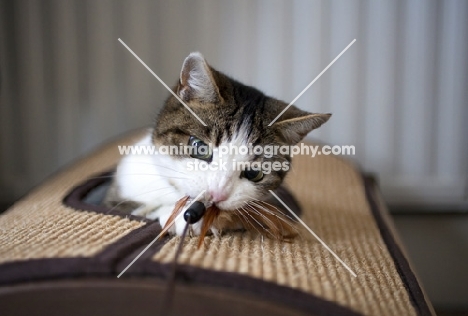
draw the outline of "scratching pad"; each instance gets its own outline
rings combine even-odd
[[[173,308],[174,315],[263,315],[432,315],[431,308],[398,243],[375,183],[364,177],[351,163],[336,157],[323,155],[314,157],[298,156],[293,158],[292,168],[285,183],[302,208],[301,218],[358,276],[354,278],[324,247],[304,229],[298,237],[288,242],[280,242],[253,232],[227,232],[220,237],[206,236],[198,248],[198,237],[186,238],[179,262]],[[153,315],[157,312],[180,237],[167,236],[156,242],[119,279],[115,278],[155,237],[161,229],[158,223],[110,209],[90,201],[90,196],[108,181],[120,157],[116,145],[131,144],[143,134],[139,132],[107,145],[52,177],[10,208],[0,219],[0,307],[11,314],[38,311],[49,301],[56,303],[56,308],[47,309],[47,315],[74,315],[98,309],[103,313],[124,314],[126,310],[133,315]]]

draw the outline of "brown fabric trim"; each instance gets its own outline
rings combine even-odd
[[[115,215],[133,220],[136,220],[144,222],[154,222],[146,218],[125,213],[115,209],[111,210],[105,206],[101,205],[94,205],[87,203],[83,202],[84,199],[89,192],[93,189],[100,185],[109,180],[109,176],[111,176],[115,171],[108,171],[97,175],[87,180],[81,184],[73,188],[66,196],[63,200],[63,203],[67,206],[77,210],[91,211],[94,212],[109,215]]]
[[[37,259],[0,264],[0,284],[10,284],[53,279],[80,278],[92,276],[105,277],[114,277],[124,269],[157,235],[161,229],[159,222],[149,221],[149,223],[133,231],[115,243],[108,246],[103,251],[93,258],[63,258]],[[280,302],[284,306],[316,315],[360,315],[350,309],[301,291],[239,274],[207,270],[189,266],[180,266],[178,276],[178,286],[205,286],[236,291],[249,294],[271,303]],[[125,276],[146,277],[150,276],[166,280],[170,270],[170,265],[151,261],[152,256],[171,238],[167,236],[156,242],[126,273]],[[95,187],[106,181],[105,177],[111,173],[105,173],[78,186],[67,195],[64,200],[65,204],[75,209],[128,217],[128,214],[123,214],[119,212],[109,212],[106,207],[92,205],[83,202],[83,198]]]
[[[111,261],[112,273],[120,273],[115,268],[118,263],[128,257],[134,258],[137,255],[160,233],[161,229],[159,222],[147,219],[143,217],[131,215],[117,210],[110,211],[106,206],[100,205],[95,205],[84,202],[85,197],[89,194],[90,191],[109,180],[109,176],[115,171],[107,171],[89,179],[72,189],[68,195],[64,198],[63,203],[68,206],[78,210],[88,211],[110,215],[115,215],[148,223],[143,226],[122,237],[119,241],[106,247],[103,251],[96,256],[101,261]],[[148,251],[153,253],[153,250],[160,249],[165,242],[167,242],[167,238],[162,238],[151,247]]]
[[[240,292],[249,296],[253,299],[259,298],[271,302],[281,302],[290,308],[316,315],[356,316],[361,314],[338,304],[299,290],[248,276],[234,273],[202,269],[197,267],[186,265],[178,265],[176,279],[176,288],[180,286],[205,286],[231,290],[236,292]],[[171,270],[171,264],[163,264],[156,262],[142,259],[140,263],[136,263],[125,273],[125,277],[145,277],[151,275],[167,281],[170,276]],[[121,269],[125,268],[128,263],[126,262],[121,265]],[[148,259],[153,256],[147,255]]]
[[[121,271],[116,270],[119,263],[126,258],[134,256],[135,249],[142,249],[148,245],[160,232],[161,228],[158,222],[155,222],[145,225],[134,230],[120,239],[116,242],[107,246],[102,252],[93,257],[85,258],[50,258],[32,259],[25,261],[16,261],[0,264],[0,285],[12,284],[22,282],[26,282],[59,278],[65,278],[94,275],[97,274],[101,276],[114,276]],[[152,251],[157,245],[153,245],[148,251]],[[168,240],[164,238],[159,243],[164,243]]]
[[[0,265],[0,285],[9,285],[17,283],[29,282],[43,280],[70,278],[74,278],[86,276],[96,276],[111,275],[112,270],[108,262],[103,262],[95,258],[45,258],[41,259],[32,259],[25,261],[16,261],[4,263]]]
[[[103,251],[93,258],[65,258],[37,259],[26,261],[9,262],[0,265],[0,283],[7,284],[51,279],[80,278],[88,276],[115,277],[157,234],[160,230],[159,224],[153,221],[135,230],[115,243],[110,245]],[[252,294],[265,300],[274,302],[281,301],[294,308],[320,315],[359,315],[349,309],[304,292],[247,276],[231,273],[200,269],[192,266],[179,266],[178,285],[188,284],[226,288]],[[379,206],[374,196],[375,192],[375,183],[368,178],[364,178],[365,191],[368,202],[383,239],[393,259],[396,268],[406,288],[414,307],[420,315],[432,315],[417,280],[401,250],[389,230],[380,212]],[[134,264],[124,275],[142,277],[154,276],[158,278],[166,279],[168,275],[170,266],[149,260],[164,244],[169,239],[166,237],[152,246],[139,261]],[[83,198],[89,193],[91,189],[104,182],[104,178],[94,178],[73,189],[64,199],[65,204],[76,209],[92,211],[99,213],[129,217],[129,215],[114,211],[110,212],[106,207],[92,205],[82,202]],[[140,222],[143,218],[136,217]],[[110,175],[106,173],[100,176]]]
[[[269,304],[276,304],[280,302],[282,306],[315,315],[324,315],[351,316],[360,314],[334,303],[304,292],[246,276],[231,273],[206,270],[190,266],[179,266],[176,289],[187,286],[195,291],[197,287],[209,288],[216,287],[221,291],[228,290],[248,296],[252,295],[263,300]],[[115,278],[117,273],[114,268],[114,262],[107,259],[104,251],[100,256],[92,258],[66,258],[36,259],[27,261],[11,262],[0,265],[0,284],[8,285],[54,279],[62,282],[66,279],[96,277]],[[140,258],[140,264],[136,263],[127,271],[126,276],[146,277],[151,276],[158,279],[167,280],[170,270],[170,265],[152,262],[148,264],[144,258]],[[162,241],[159,245],[155,245],[155,249],[150,249],[147,253],[154,253],[163,243]],[[131,256],[126,263],[118,266],[125,266],[135,257]],[[82,282],[86,287],[86,281]],[[150,256],[146,255],[148,261]]]
[[[382,216],[379,206],[375,198],[376,183],[374,178],[363,175],[363,179],[366,195],[369,205],[378,227],[381,235],[393,260],[398,273],[404,284],[413,305],[419,315],[433,315],[430,310],[418,281],[410,266],[408,261],[400,248]]]
[[[161,225],[157,222],[152,222],[141,227],[133,231],[119,240],[118,242],[111,245],[106,248],[100,253],[96,257],[103,261],[112,261],[113,273],[118,274],[120,273],[119,267],[122,261],[125,261],[131,258],[128,262],[129,263],[150,243],[158,236],[161,231]],[[155,253],[171,238],[167,235],[161,238],[150,247],[147,251],[149,253]],[[141,259],[143,259],[147,256],[143,255]]]
[[[79,280],[63,280],[52,282],[38,282],[6,288],[0,288],[0,303],[3,315],[38,315],[59,316],[66,315],[70,316],[85,315],[123,315],[142,316],[167,315],[161,309],[160,298],[163,298],[166,288],[166,282],[154,279],[128,280],[83,278]],[[272,316],[303,316],[312,314],[290,309],[279,301],[274,302],[258,300],[253,300],[246,294],[225,289],[194,286],[181,286],[177,287],[171,315],[184,316],[200,315],[209,316],[236,316],[240,315],[247,316],[267,315]]]

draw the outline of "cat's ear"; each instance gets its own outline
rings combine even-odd
[[[181,70],[178,91],[180,98],[185,101],[197,100],[197,101],[205,103],[213,103],[221,101],[221,97],[219,93],[219,90],[216,84],[211,71],[203,56],[198,52],[192,52],[185,60]]]
[[[293,116],[287,115],[282,121],[281,118],[273,124],[276,133],[282,140],[291,145],[297,144],[301,140],[311,131],[319,127],[323,124],[328,121],[332,114],[309,113],[301,110],[297,109],[291,109],[294,114]]]

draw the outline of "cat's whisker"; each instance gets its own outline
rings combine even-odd
[[[269,203],[264,201],[259,201],[261,202],[271,206],[279,212],[279,214],[272,213],[277,217],[275,218],[277,218],[283,222],[297,234],[299,235],[302,240],[304,238],[303,237],[299,229],[295,223],[297,222],[292,218],[289,215],[285,214],[275,206]],[[262,209],[268,212],[272,212],[266,208],[265,208],[259,205]]]
[[[256,221],[260,226],[264,232],[266,232],[272,236],[270,237],[274,239],[278,238],[279,234],[278,233],[279,229],[276,225],[250,205],[247,205],[248,209],[249,207],[248,215]],[[259,215],[261,220],[263,216],[263,219],[264,223],[262,223],[253,216],[252,214]],[[261,234],[265,236],[265,233]]]
[[[161,168],[162,168],[186,175],[187,175],[187,173],[176,169],[165,166],[150,162],[138,161],[130,161],[130,163],[135,164],[142,164],[154,166]]]
[[[273,208],[274,209],[279,212],[285,217],[291,220],[292,221],[294,221],[294,219],[290,216],[281,211],[278,207],[272,204],[262,200],[256,199],[252,197],[248,196],[251,200],[252,201],[260,202],[261,203]],[[275,214],[270,211],[269,209],[268,212],[273,213],[271,214]]]
[[[263,201],[258,201],[267,204],[274,208],[279,212],[277,213],[273,212],[267,208],[253,201],[250,202],[254,204],[254,205],[258,207],[264,211],[274,216],[279,220],[284,223],[290,228],[298,234],[301,235],[297,227],[294,223],[292,219],[282,212],[277,208],[275,206]],[[289,218],[291,220],[289,220],[285,218]],[[281,223],[282,228],[284,228]]]
[[[268,228],[268,224],[266,228],[265,225],[266,224],[263,224],[259,221],[253,216],[252,217],[252,213],[258,214],[259,215],[253,207],[248,204],[245,206],[251,209],[251,210],[246,210],[246,215],[248,216],[255,221],[258,226],[268,233],[272,235],[273,239],[274,238],[276,237],[274,233],[271,230],[267,229]],[[273,225],[272,223],[273,227],[276,227]],[[260,234],[262,234],[261,232]]]
[[[129,176],[133,175],[150,176],[157,176],[170,178],[179,179],[189,179],[189,177],[175,177],[171,175],[163,174],[159,173],[147,173],[135,174],[129,173],[127,174],[118,174],[121,175]]]
[[[277,223],[281,226],[281,231],[285,231],[285,226],[284,228],[283,223],[287,225],[291,230],[300,235],[300,233],[295,225],[288,221],[287,221],[280,217],[282,216],[278,216],[275,214],[271,214],[273,215],[281,222]],[[270,220],[270,219],[260,212],[259,211],[257,208],[255,211],[256,213],[264,218],[272,224],[270,225],[275,225],[275,223]],[[263,207],[262,210],[265,210]]]
[[[248,211],[242,206],[240,210],[239,209],[239,213],[244,219],[248,224],[251,227],[256,230],[260,235],[261,233],[257,228],[256,226],[251,223],[249,219],[246,215],[247,213],[248,215]]]
[[[258,215],[265,220],[265,223],[267,227],[274,228],[276,227],[275,223],[272,222],[272,221],[256,208],[249,204],[247,206],[251,211],[253,213]],[[281,228],[283,228],[282,225]],[[263,228],[267,229],[264,227],[263,227]],[[264,226],[263,224],[262,226]],[[280,224],[281,226],[281,223]]]
[[[239,208],[236,208],[236,211],[237,209],[239,215],[243,217],[242,218],[246,221],[246,223],[252,227],[253,227],[249,220],[248,219]],[[245,211],[242,206],[241,209]]]
[[[253,207],[250,204],[251,201],[245,201],[243,205],[243,206],[247,207],[252,210],[259,215],[257,210]],[[265,225],[258,222],[258,220],[255,221],[261,226],[259,227],[266,228],[264,227]],[[245,208],[243,208],[246,212],[250,212],[250,210],[245,210]]]
[[[251,201],[252,204],[257,206],[261,208],[265,211],[272,215],[276,216],[279,219],[293,226],[290,222],[283,218],[284,216],[292,221],[294,220],[289,216],[288,215],[283,213],[283,212],[273,205],[267,202],[262,201],[258,200],[258,201],[266,204],[275,209],[280,214],[276,213],[272,212],[272,211],[259,203],[255,202],[256,201]]]
[[[158,174],[146,173],[130,173],[128,174],[119,174],[119,176],[156,176],[168,178],[175,179],[189,180],[191,178],[185,177],[175,177],[167,175]],[[110,179],[115,177],[115,173],[111,175],[100,176],[92,177],[88,178],[88,180],[99,179],[105,179],[109,178]]]
[[[281,217],[267,209],[258,204],[253,201],[252,201],[248,204],[253,210],[253,211],[264,218],[272,224],[274,224],[261,212],[265,212],[281,220]],[[281,222],[280,224],[282,225]],[[281,228],[283,228],[282,226]]]
[[[251,226],[250,225],[250,224],[246,219],[245,217],[239,209],[240,208],[235,208],[234,212],[239,220],[240,220],[243,225],[244,228],[248,230],[247,225]]]
[[[295,234],[301,235],[293,220],[289,218],[281,211],[276,207],[267,202],[253,198],[250,199],[253,199],[244,203],[250,207],[248,208],[252,210],[251,212],[258,215],[264,220],[266,225],[273,230],[277,237],[283,235],[284,237],[284,232],[288,231]],[[269,205],[272,209],[270,209],[265,205]],[[287,230],[283,224],[283,223],[287,225]]]
[[[262,233],[255,225],[251,223],[246,215],[249,215],[249,211],[248,211],[242,206],[241,205],[241,210],[238,209],[239,213],[244,219],[248,224],[248,225],[254,229],[261,235],[262,235]]]
[[[133,195],[130,199],[120,200],[120,202],[107,211],[106,214],[108,214],[117,208],[124,203],[129,202],[135,202],[134,198],[146,194],[152,193],[165,189],[173,189],[173,187],[163,187],[165,188],[152,189],[154,190],[144,192],[139,194]]]

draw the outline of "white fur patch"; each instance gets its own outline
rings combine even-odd
[[[192,199],[205,190],[202,200],[207,206],[214,202],[211,193],[221,194],[227,198],[215,204],[222,210],[234,210],[241,207],[252,198],[260,198],[260,194],[256,189],[254,184],[246,179],[239,176],[242,171],[233,169],[233,161],[241,162],[250,161],[252,157],[233,152],[220,157],[219,151],[215,148],[211,165],[215,164],[219,166],[225,162],[226,170],[189,170],[188,165],[195,162],[195,158],[176,159],[167,155],[129,155],[124,157],[118,166],[115,177],[122,198],[142,203],[146,206],[146,217],[154,219],[159,218],[162,226],[164,226],[178,200],[187,195]],[[234,135],[230,143],[234,146],[248,145],[246,130],[241,128],[240,134]],[[181,216],[172,231],[181,235],[185,222]],[[135,145],[151,145],[151,132],[144,138]],[[199,232],[200,223],[194,227],[195,233]],[[229,146],[228,142],[222,142],[222,146]],[[134,212],[143,212],[140,208]]]

